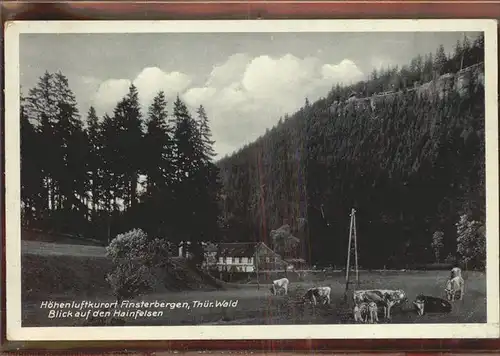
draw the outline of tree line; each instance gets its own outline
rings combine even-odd
[[[481,33],[477,38],[472,41],[469,37],[465,36],[462,40],[457,40],[452,55],[447,55],[443,45],[439,46],[433,54],[432,52],[422,55],[418,55],[410,61],[409,65],[397,66],[389,66],[385,68],[375,68],[370,74],[367,80],[356,83],[350,86],[344,86],[338,85],[330,92],[328,97],[342,100],[345,99],[353,92],[365,97],[378,93],[389,91],[396,91],[413,88],[417,84],[422,84],[433,80],[446,73],[454,73],[480,62],[484,59],[484,34]]]
[[[167,112],[167,99],[163,91],[157,92],[146,113],[142,112],[137,88],[132,84],[127,93],[116,105],[112,113],[99,117],[92,106],[84,119],[80,117],[75,96],[69,86],[68,80],[61,72],[53,73],[46,72],[21,100],[20,116],[21,130],[21,174],[22,224],[26,227],[81,235],[109,242],[117,234],[137,228],[144,229],[150,236],[164,238],[175,242],[187,240],[195,242],[216,238],[219,232],[220,188],[218,168],[213,162],[214,154],[208,117],[204,107],[200,106],[193,115],[178,95],[174,101],[172,114]]]
[[[360,264],[366,268],[396,267],[403,268],[426,263],[453,261],[457,258],[471,266],[484,267],[485,179],[484,122],[485,117],[484,88],[476,83],[470,82],[466,96],[453,92],[443,98],[422,96],[410,90],[386,99],[374,109],[364,107],[338,111],[331,110],[332,102],[362,88],[370,93],[386,90],[393,82],[410,84],[435,78],[446,72],[457,70],[484,61],[484,39],[482,35],[472,41],[468,38],[458,42],[454,53],[447,57],[441,45],[434,56],[428,55],[424,62],[419,56],[401,69],[390,71],[375,71],[370,80],[350,86],[335,86],[327,96],[311,104],[306,98],[305,105],[292,115],[287,115],[257,140],[219,162],[224,189],[223,235],[226,240],[270,241],[269,231],[290,223],[292,233],[302,240],[302,255],[314,263],[345,266],[351,208],[356,208],[358,243]]]

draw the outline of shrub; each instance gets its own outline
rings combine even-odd
[[[444,233],[440,231],[435,231],[432,237],[432,242],[431,246],[433,250],[435,257],[435,262],[438,263],[440,262],[440,254],[441,250],[444,246],[443,241],[444,237]]]
[[[134,229],[126,233],[120,234],[110,242],[106,249],[107,255],[111,260],[113,264],[113,268],[112,272],[108,274],[106,278],[118,300],[134,297],[155,288],[160,282],[155,274],[155,270],[161,267],[165,267],[168,262],[168,242],[160,239],[149,239],[145,232],[139,229]]]
[[[467,215],[463,214],[460,218],[459,222],[456,224],[457,228],[457,253],[462,263],[464,263],[466,267],[483,269],[485,267],[486,257],[486,241],[485,228],[483,224],[477,221],[470,221]]]

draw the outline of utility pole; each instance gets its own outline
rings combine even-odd
[[[350,218],[349,239],[347,252],[346,275],[346,284],[344,298],[347,299],[347,293],[349,286],[350,268],[350,264],[351,253],[353,241],[354,241],[354,251],[356,279],[356,284],[359,288],[359,279],[358,260],[357,245],[356,222],[355,216],[356,210],[352,207]]]

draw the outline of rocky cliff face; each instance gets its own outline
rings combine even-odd
[[[330,113],[339,115],[345,114],[354,108],[357,110],[369,110],[373,112],[376,110],[377,106],[383,103],[390,104],[396,98],[410,92],[415,92],[420,96],[425,96],[432,100],[441,100],[455,90],[460,96],[464,97],[470,92],[471,86],[475,88],[480,86],[484,87],[484,63],[480,63],[463,69],[456,73],[447,73],[442,75],[434,80],[420,85],[416,84],[413,88],[404,91],[392,92],[387,92],[375,94],[370,97],[360,98],[352,97],[344,102],[334,101],[329,108]]]

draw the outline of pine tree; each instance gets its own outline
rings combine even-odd
[[[100,194],[100,186],[102,183],[100,177],[102,177],[102,159],[101,155],[102,151],[102,134],[100,124],[95,109],[92,105],[88,110],[87,119],[86,132],[88,140],[88,153],[86,160],[90,177],[89,186],[91,197],[91,204],[94,215],[100,208],[100,203],[101,199]]]
[[[457,40],[455,46],[452,61],[453,59],[452,70],[455,72],[460,70],[463,69],[464,54],[464,50],[462,46],[461,40]]]
[[[113,218],[119,208],[118,200],[124,196],[125,192],[123,166],[123,153],[120,146],[122,142],[119,134],[122,128],[116,117],[120,110],[118,104],[113,116],[105,114],[100,125],[100,150],[101,164],[99,194],[103,202],[104,217],[103,226],[108,243],[114,235],[112,228]]]
[[[149,108],[148,113],[147,131],[145,137],[146,154],[148,158],[145,168],[145,173],[147,177],[147,182],[146,203],[145,208],[148,212],[148,224],[147,228],[156,234],[162,236],[169,236],[169,226],[172,222],[172,215],[174,203],[173,198],[174,181],[175,175],[173,161],[173,153],[174,149],[172,128],[169,125],[166,107],[167,103],[163,90],[155,96]]]
[[[426,55],[423,68],[422,75],[420,81],[421,83],[425,83],[431,81],[433,78],[433,72],[434,58],[432,53],[430,53]]]
[[[87,188],[87,173],[85,157],[87,148],[86,143],[86,138],[80,118],[77,107],[76,99],[69,87],[67,78],[61,73],[56,73],[54,79],[55,86],[58,105],[58,114],[56,117],[57,122],[55,127],[56,133],[56,141],[60,149],[60,161],[56,179],[63,195],[61,201],[63,209],[70,210],[74,207],[80,209],[83,215],[86,208],[83,204],[83,197]]]
[[[40,209],[47,212],[43,219],[53,215],[54,229],[81,229],[83,220],[77,218],[78,214],[83,218],[86,213],[86,208],[83,202],[86,188],[86,169],[82,158],[86,149],[86,142],[78,112],[75,96],[69,87],[68,79],[60,72],[53,74],[45,72],[35,87],[30,90],[26,99],[25,112],[28,119],[36,125],[38,136],[37,144],[44,148],[44,155],[40,157],[39,163],[43,176],[45,191],[42,195],[46,200],[45,207]],[[70,211],[76,209],[80,212],[75,215]]]
[[[177,96],[174,106],[173,116],[174,126],[175,157],[176,173],[176,179],[179,183],[187,179],[186,178],[192,177],[198,168],[199,161],[197,155],[197,140],[199,136],[196,123],[189,112],[185,103]]]
[[[125,112],[126,120],[124,124],[125,131],[123,137],[126,142],[125,156],[127,157],[128,163],[126,170],[126,177],[129,191],[130,205],[132,208],[137,202],[137,189],[139,174],[144,168],[143,166],[144,158],[141,152],[141,148],[143,143],[143,130],[142,115],[140,110],[139,95],[136,87],[132,84],[125,99],[126,107]]]
[[[440,45],[437,50],[434,58],[433,67],[434,72],[436,76],[439,76],[445,73],[446,67],[448,60],[443,45]]]
[[[168,124],[167,102],[163,90],[154,97],[152,105],[150,105],[148,113],[147,132],[145,136],[145,143],[148,160],[147,167],[145,172],[148,178],[148,195],[155,194],[162,190],[163,186],[171,184],[173,179],[172,164],[172,154],[173,144],[171,135],[172,131]]]
[[[201,104],[197,110],[198,128],[200,135],[201,147],[203,159],[203,163],[207,164],[213,160],[216,155],[213,148],[215,141],[212,140],[208,117],[204,108]]]
[[[42,217],[44,205],[43,196],[43,173],[41,169],[39,160],[40,156],[40,152],[38,142],[38,134],[35,128],[28,118],[25,108],[26,104],[25,98],[21,96],[20,119],[21,141],[21,188],[22,210],[22,224],[25,226],[31,226]]]
[[[137,89],[134,85],[130,85],[128,94],[118,102],[113,112],[113,119],[114,123],[107,128],[114,131],[111,144],[114,149],[115,155],[113,159],[115,178],[119,185],[116,190],[116,197],[124,200],[124,209],[134,208],[138,201],[137,196],[137,191],[139,174],[144,170],[144,164],[145,160],[142,150],[144,139],[142,124],[142,117]]]

